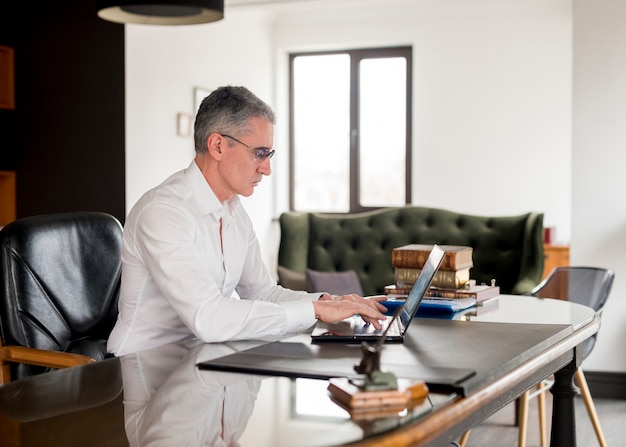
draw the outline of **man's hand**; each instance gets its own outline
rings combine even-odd
[[[379,302],[387,300],[386,295],[375,296],[364,298],[355,294],[339,296],[332,296],[328,294],[324,294],[318,301],[314,301],[315,317],[321,321],[330,323],[340,321],[358,314],[365,322],[370,323],[377,329],[381,329],[381,325],[379,321],[387,318],[382,312],[388,310]]]

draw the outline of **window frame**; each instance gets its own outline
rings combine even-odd
[[[405,204],[412,204],[412,46],[390,47],[303,52],[294,52],[289,54],[289,210],[295,211],[295,183],[294,178],[295,166],[294,105],[294,73],[293,65],[296,58],[302,56],[311,56],[341,54],[348,54],[350,58],[350,121],[349,196],[349,213],[362,212],[385,207],[365,207],[360,204],[360,175],[359,168],[360,164],[359,155],[360,148],[359,103],[359,93],[360,61],[364,59],[402,57],[406,58],[406,120],[405,127],[406,131],[405,182]],[[328,212],[323,209],[318,212]]]

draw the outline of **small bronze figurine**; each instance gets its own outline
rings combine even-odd
[[[374,346],[364,341],[361,346],[363,354],[360,364],[353,366],[356,372],[366,376],[363,378],[354,378],[349,381],[363,390],[394,390],[398,388],[397,378],[393,373],[381,371],[380,367],[381,361],[381,354],[387,332],[403,308],[399,307],[396,311],[388,326],[382,334]]]

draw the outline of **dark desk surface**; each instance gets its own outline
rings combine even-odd
[[[452,393],[433,393],[421,406],[385,417],[350,419],[348,414],[329,399],[326,392],[327,381],[264,376],[200,370],[195,365],[199,362],[257,346],[258,342],[211,344],[190,343],[167,346],[133,355],[51,373],[0,387],[0,431],[13,436],[16,445],[31,446],[128,446],[127,434],[135,445],[238,445],[256,447],[353,445],[444,445],[518,396],[532,385],[576,360],[575,347],[598,330],[599,324],[592,309],[569,302],[503,295],[474,315],[468,313],[457,315],[462,321],[419,318],[414,321],[404,347],[425,363],[447,366],[469,367],[476,371],[465,397]],[[527,341],[516,348],[514,341],[521,338]]]

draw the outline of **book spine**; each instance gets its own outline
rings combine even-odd
[[[403,268],[422,268],[427,260],[430,253],[429,251],[404,249],[394,249],[392,252],[392,266]],[[472,250],[464,252],[446,252],[442,261],[439,267],[439,271],[455,271],[473,267],[472,254]]]
[[[440,288],[433,286],[425,293],[425,297],[432,298],[454,299],[459,298],[475,298],[477,302],[483,302],[500,295],[500,290],[499,286],[478,286],[467,288],[454,289],[446,288]],[[406,298],[411,290],[413,284],[406,284],[400,283],[385,287],[385,293],[391,299],[397,299]]]
[[[456,289],[461,288],[469,281],[470,277],[469,269],[465,269],[458,271],[454,271],[438,270],[435,275],[431,284],[432,286],[446,288]],[[411,285],[415,283],[422,269],[406,268],[394,268],[394,278],[395,284]]]
[[[470,292],[466,292],[458,291],[460,292],[449,291],[445,291],[435,290],[431,289],[425,293],[425,297],[434,298],[458,299],[461,298],[477,298],[477,293]]]
[[[429,289],[425,294],[426,297],[435,298],[453,299],[462,298],[475,298],[477,302],[481,302],[497,296],[499,295],[499,287],[492,287],[487,289],[478,291],[448,290]]]

